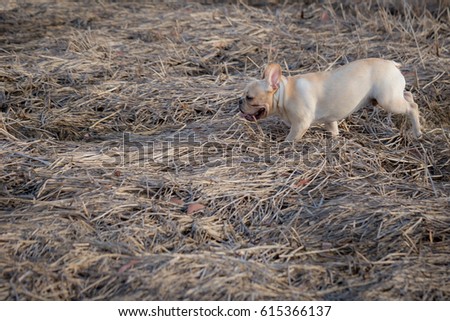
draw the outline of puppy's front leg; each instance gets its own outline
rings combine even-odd
[[[331,133],[333,137],[338,136],[339,134],[338,124],[337,121],[332,121],[334,122],[325,123],[325,128]]]
[[[300,140],[303,136],[309,127],[309,124],[301,123],[297,123],[292,125],[289,133],[285,140],[287,142],[294,142]]]

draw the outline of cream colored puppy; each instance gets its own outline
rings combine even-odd
[[[301,139],[310,126],[317,123],[325,124],[326,129],[330,131],[333,136],[338,135],[338,122],[369,102],[379,105],[389,112],[409,115],[415,137],[421,137],[418,106],[414,101],[411,93],[405,90],[405,79],[398,68],[400,65],[392,61],[374,58],[355,61],[332,71],[311,73],[289,77],[283,76],[280,65],[276,64],[271,64],[265,69],[263,79],[250,82],[244,91],[245,96],[240,103],[240,109],[246,119],[253,122],[271,115],[279,115],[290,128],[286,141],[292,142]]]

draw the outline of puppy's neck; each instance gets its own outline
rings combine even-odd
[[[281,75],[279,87],[275,93],[273,97],[273,110],[277,115],[282,107],[283,109],[285,94],[285,89],[288,81],[286,77]]]

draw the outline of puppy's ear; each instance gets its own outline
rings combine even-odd
[[[263,75],[263,79],[267,81],[272,89],[274,90],[278,89],[282,73],[281,66],[278,64],[269,64],[266,68]]]

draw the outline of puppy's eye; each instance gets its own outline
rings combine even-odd
[[[248,96],[247,94],[246,99],[247,100],[251,100],[255,97]]]

